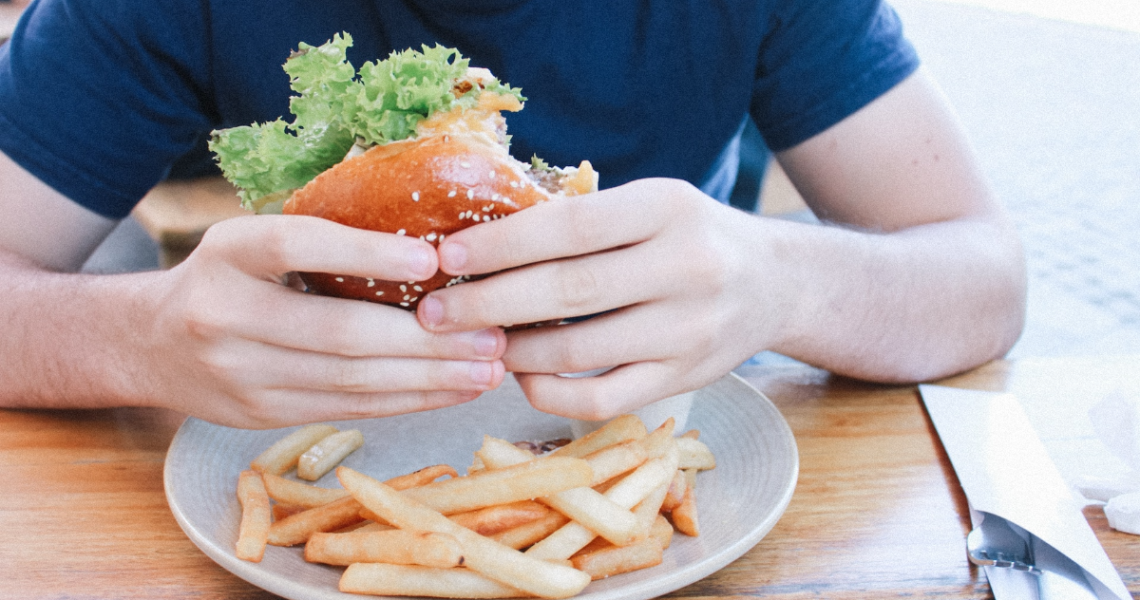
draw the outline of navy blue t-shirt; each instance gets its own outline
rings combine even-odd
[[[151,187],[175,170],[193,172],[209,159],[200,153],[211,129],[288,117],[289,86],[281,65],[300,41],[319,45],[343,30],[355,38],[348,58],[356,65],[387,56],[391,51],[437,43],[453,47],[529,97],[524,111],[508,115],[512,154],[526,161],[534,153],[553,164],[574,165],[586,158],[600,171],[602,188],[649,176],[677,177],[701,186],[721,170],[744,117],[750,113],[771,149],[783,150],[819,133],[887,91],[917,68],[917,60],[892,9],[875,0],[645,0],[638,2],[599,2],[564,0],[247,0],[34,0],[9,42],[0,48],[0,150],[56,190],[97,213],[121,219]]]

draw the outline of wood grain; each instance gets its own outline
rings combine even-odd
[[[764,597],[782,600],[895,598],[992,599],[984,574],[966,561],[963,544],[968,521],[965,499],[914,387],[872,385],[836,377],[804,365],[752,368],[742,374],[777,403],[795,433],[802,463],[797,491],[781,521],[752,551],[716,574],[669,595],[678,598]],[[0,533],[0,598],[40,599],[57,598],[219,598],[258,599],[274,597],[220,569],[188,540],[173,519],[163,494],[162,467],[166,448],[182,417],[166,411],[120,409],[104,411],[0,411]],[[979,389],[1013,391],[1025,402],[1039,401],[1056,389],[1079,389],[1083,379],[1086,385],[1109,390],[1112,378],[1128,378],[1140,368],[1140,357],[995,362],[943,384]],[[1140,591],[1140,547],[1136,537],[1110,530],[1099,507],[1084,512],[1131,591]]]

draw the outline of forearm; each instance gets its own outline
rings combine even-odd
[[[0,302],[0,322],[4,323],[4,334],[0,339],[0,407],[87,408],[147,404],[144,381],[136,371],[139,362],[134,354],[140,350],[136,344],[143,327],[150,321],[151,303],[145,302],[146,281],[159,273],[99,276],[49,272],[11,254],[0,251],[0,274],[6,283]]]
[[[1022,251],[1010,225],[999,217],[955,220],[912,227],[889,233],[868,233],[835,227],[771,222],[777,273],[765,284],[785,300],[787,313],[771,349],[840,374],[873,381],[904,382],[929,380],[962,371],[1004,354],[1021,334],[1025,303],[1025,278]],[[759,298],[771,297],[771,290]]]

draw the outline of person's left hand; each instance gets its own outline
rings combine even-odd
[[[638,181],[599,193],[550,202],[448,236],[439,249],[441,271],[456,275],[496,274],[488,278],[438,290],[421,301],[417,313],[422,326],[434,332],[448,332],[606,313],[574,324],[523,329],[509,334],[504,364],[514,373],[533,406],[541,410],[573,418],[596,420],[610,418],[668,396],[701,387],[729,371],[770,341],[784,312],[771,304],[757,311],[763,296],[767,250],[756,230],[765,221],[720,204],[681,180],[654,179]],[[618,366],[602,376],[566,379],[555,374]]]

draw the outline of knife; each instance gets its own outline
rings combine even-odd
[[[1029,542],[1034,562],[1041,571],[1037,578],[1038,596],[1039,600],[1098,600],[1098,596],[1085,576],[1085,571],[1070,558],[1036,536],[1030,533]]]

